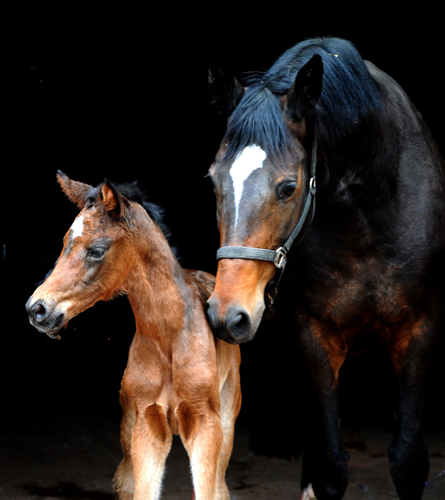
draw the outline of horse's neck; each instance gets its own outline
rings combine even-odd
[[[182,269],[173,254],[165,239],[157,248],[151,249],[148,260],[142,259],[136,264],[131,286],[127,293],[135,318],[137,335],[147,335],[166,344],[170,344],[184,328],[184,313],[187,305],[186,300],[187,295],[184,291],[187,285],[185,284]]]

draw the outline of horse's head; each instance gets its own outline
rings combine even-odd
[[[215,288],[208,302],[207,316],[215,334],[227,342],[235,344],[251,340],[254,336],[265,308],[265,289],[286,257],[280,250],[307,211],[307,199],[311,190],[310,179],[311,150],[315,140],[313,127],[310,123],[322,89],[323,65],[320,56],[315,56],[301,68],[292,86],[284,94],[272,91],[267,82],[259,82],[244,92],[238,82],[232,80],[224,87],[230,90],[233,99],[220,99],[220,102],[232,102],[236,99],[240,102],[229,118],[228,129],[210,172],[217,200],[217,213],[221,244]],[[222,73],[211,77],[214,87],[228,82]]]
[[[126,221],[130,210],[144,209],[123,196],[107,181],[95,188],[83,183],[70,180],[65,174],[59,172],[57,178],[64,192],[70,200],[77,204],[81,211],[64,237],[63,248],[55,267],[45,281],[36,290],[27,302],[26,307],[31,324],[41,331],[52,337],[72,318],[100,300],[107,300],[124,292],[132,264],[132,255],[135,250],[129,242],[129,232]]]

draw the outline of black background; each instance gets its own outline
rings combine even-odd
[[[173,232],[172,243],[178,248],[184,267],[216,271],[215,253],[218,246],[214,194],[206,176],[224,129],[209,107],[207,68],[210,61],[229,67],[234,74],[267,69],[283,51],[306,37],[327,35],[344,37],[354,42],[364,57],[390,74],[401,84],[427,121],[442,152],[445,148],[442,121],[444,107],[443,44],[438,20],[440,13],[421,4],[422,11],[387,12],[372,2],[350,9],[325,9],[320,3],[309,8],[283,3],[258,7],[241,17],[238,4],[221,4],[193,11],[172,6],[142,10],[64,11],[35,10],[14,16],[6,48],[8,60],[3,97],[4,121],[2,174],[0,178],[2,267],[2,301],[1,342],[2,418],[11,423],[41,415],[58,419],[64,412],[120,418],[118,390],[134,328],[133,317],[125,296],[107,304],[101,303],[73,320],[59,342],[48,338],[30,326],[23,307],[36,286],[57,259],[65,233],[78,211],[63,195],[54,178],[58,168],[74,179],[95,185],[105,178],[117,182],[138,180],[153,201],[166,209],[166,222]],[[366,419],[370,416],[385,420],[392,413],[392,377],[386,358],[379,354],[349,360],[342,373],[346,418]],[[444,372],[440,367],[434,372],[428,414],[429,418],[438,419]],[[245,376],[244,394],[254,393],[255,375]],[[273,366],[265,351],[254,354],[264,356],[264,369]],[[247,361],[253,348],[253,343],[242,347]]]

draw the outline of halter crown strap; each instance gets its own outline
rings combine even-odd
[[[293,243],[297,237],[306,221],[311,206],[312,204],[311,217],[311,222],[315,211],[316,178],[317,144],[315,137],[312,146],[312,153],[308,194],[303,209],[300,219],[291,233],[281,247],[276,250],[272,250],[239,246],[225,246],[218,249],[217,254],[217,260],[228,258],[235,259],[260,260],[273,262],[277,268],[281,270],[280,278],[286,264],[286,257]],[[275,280],[276,282],[274,288],[276,288],[279,280]]]

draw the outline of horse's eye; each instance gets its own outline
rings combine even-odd
[[[295,182],[284,182],[279,185],[277,189],[277,198],[280,200],[284,200],[291,197],[294,193],[298,184]]]
[[[88,251],[88,256],[93,259],[98,260],[100,260],[104,255],[106,250],[102,248],[90,248]]]

